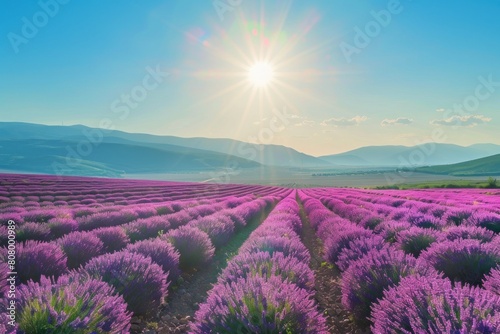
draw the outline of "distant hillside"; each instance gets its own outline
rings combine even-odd
[[[496,154],[500,154],[500,145],[490,144],[478,144],[465,147],[451,144],[433,143],[427,143],[421,147],[393,146],[372,146],[364,147],[338,154],[324,156],[318,157],[321,159],[337,165],[364,166],[384,166],[405,167],[414,166],[417,162],[422,166],[452,164],[472,160],[489,156]]]
[[[261,166],[259,163],[241,158],[203,150],[193,149],[171,145],[163,145],[159,147],[142,146],[136,143],[114,143],[104,142],[98,145],[90,145],[80,148],[81,154],[77,154],[80,141],[35,139],[19,140],[6,140],[0,139],[0,169],[53,174],[107,176],[119,176],[125,173],[161,173],[181,171],[213,170],[235,165],[239,168],[248,168]]]
[[[290,167],[315,167],[332,166],[329,162],[297,151],[291,148],[279,145],[258,145],[230,139],[220,138],[186,138],[135,133],[128,133],[120,131],[110,131],[98,130],[104,135],[104,142],[114,143],[124,141],[138,145],[159,148],[163,145],[173,145],[179,147],[217,152],[225,155],[234,156],[254,161],[264,165]],[[86,140],[84,133],[92,130],[92,128],[80,125],[68,126],[50,126],[37,124],[14,122],[0,122],[0,131],[3,139],[15,139],[19,140],[32,139],[71,140],[71,141]]]
[[[417,168],[416,171],[420,172],[436,174],[441,174],[455,176],[496,176],[500,175],[500,154],[496,155],[456,164],[425,167]]]

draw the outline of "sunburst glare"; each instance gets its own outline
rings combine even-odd
[[[248,74],[248,78],[252,84],[258,87],[264,87],[268,85],[273,79],[274,75],[274,71],[273,67],[270,63],[263,61],[259,61],[252,65],[249,69]]]

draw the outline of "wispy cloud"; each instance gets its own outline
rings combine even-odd
[[[310,120],[305,119],[298,123],[295,123],[294,126],[299,127],[307,127],[305,126],[311,127],[315,125],[317,123],[315,122],[316,121]]]
[[[443,112],[446,110],[443,108],[440,108],[436,109],[436,112]]]
[[[433,120],[429,123],[433,125],[449,126],[453,126],[472,127],[490,122],[493,119],[482,115],[468,115],[462,116],[456,115],[446,119],[437,120]]]
[[[401,118],[393,119],[384,119],[381,123],[382,126],[401,125],[407,125],[413,123],[413,119],[404,117],[399,117]]]
[[[366,116],[354,116],[356,117],[348,118],[331,118],[323,121],[321,124],[323,126],[346,127],[349,126],[356,126],[365,121],[368,119]]]

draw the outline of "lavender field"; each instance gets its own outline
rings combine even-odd
[[[370,333],[500,333],[500,190],[474,189],[424,190],[370,190],[339,188],[308,188],[298,189],[253,185],[193,183],[3,174],[0,180],[1,261],[0,265],[1,333]]]

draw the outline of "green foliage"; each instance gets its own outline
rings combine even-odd
[[[487,186],[485,187],[490,188],[497,188],[498,186],[497,179],[490,176],[487,180]]]

